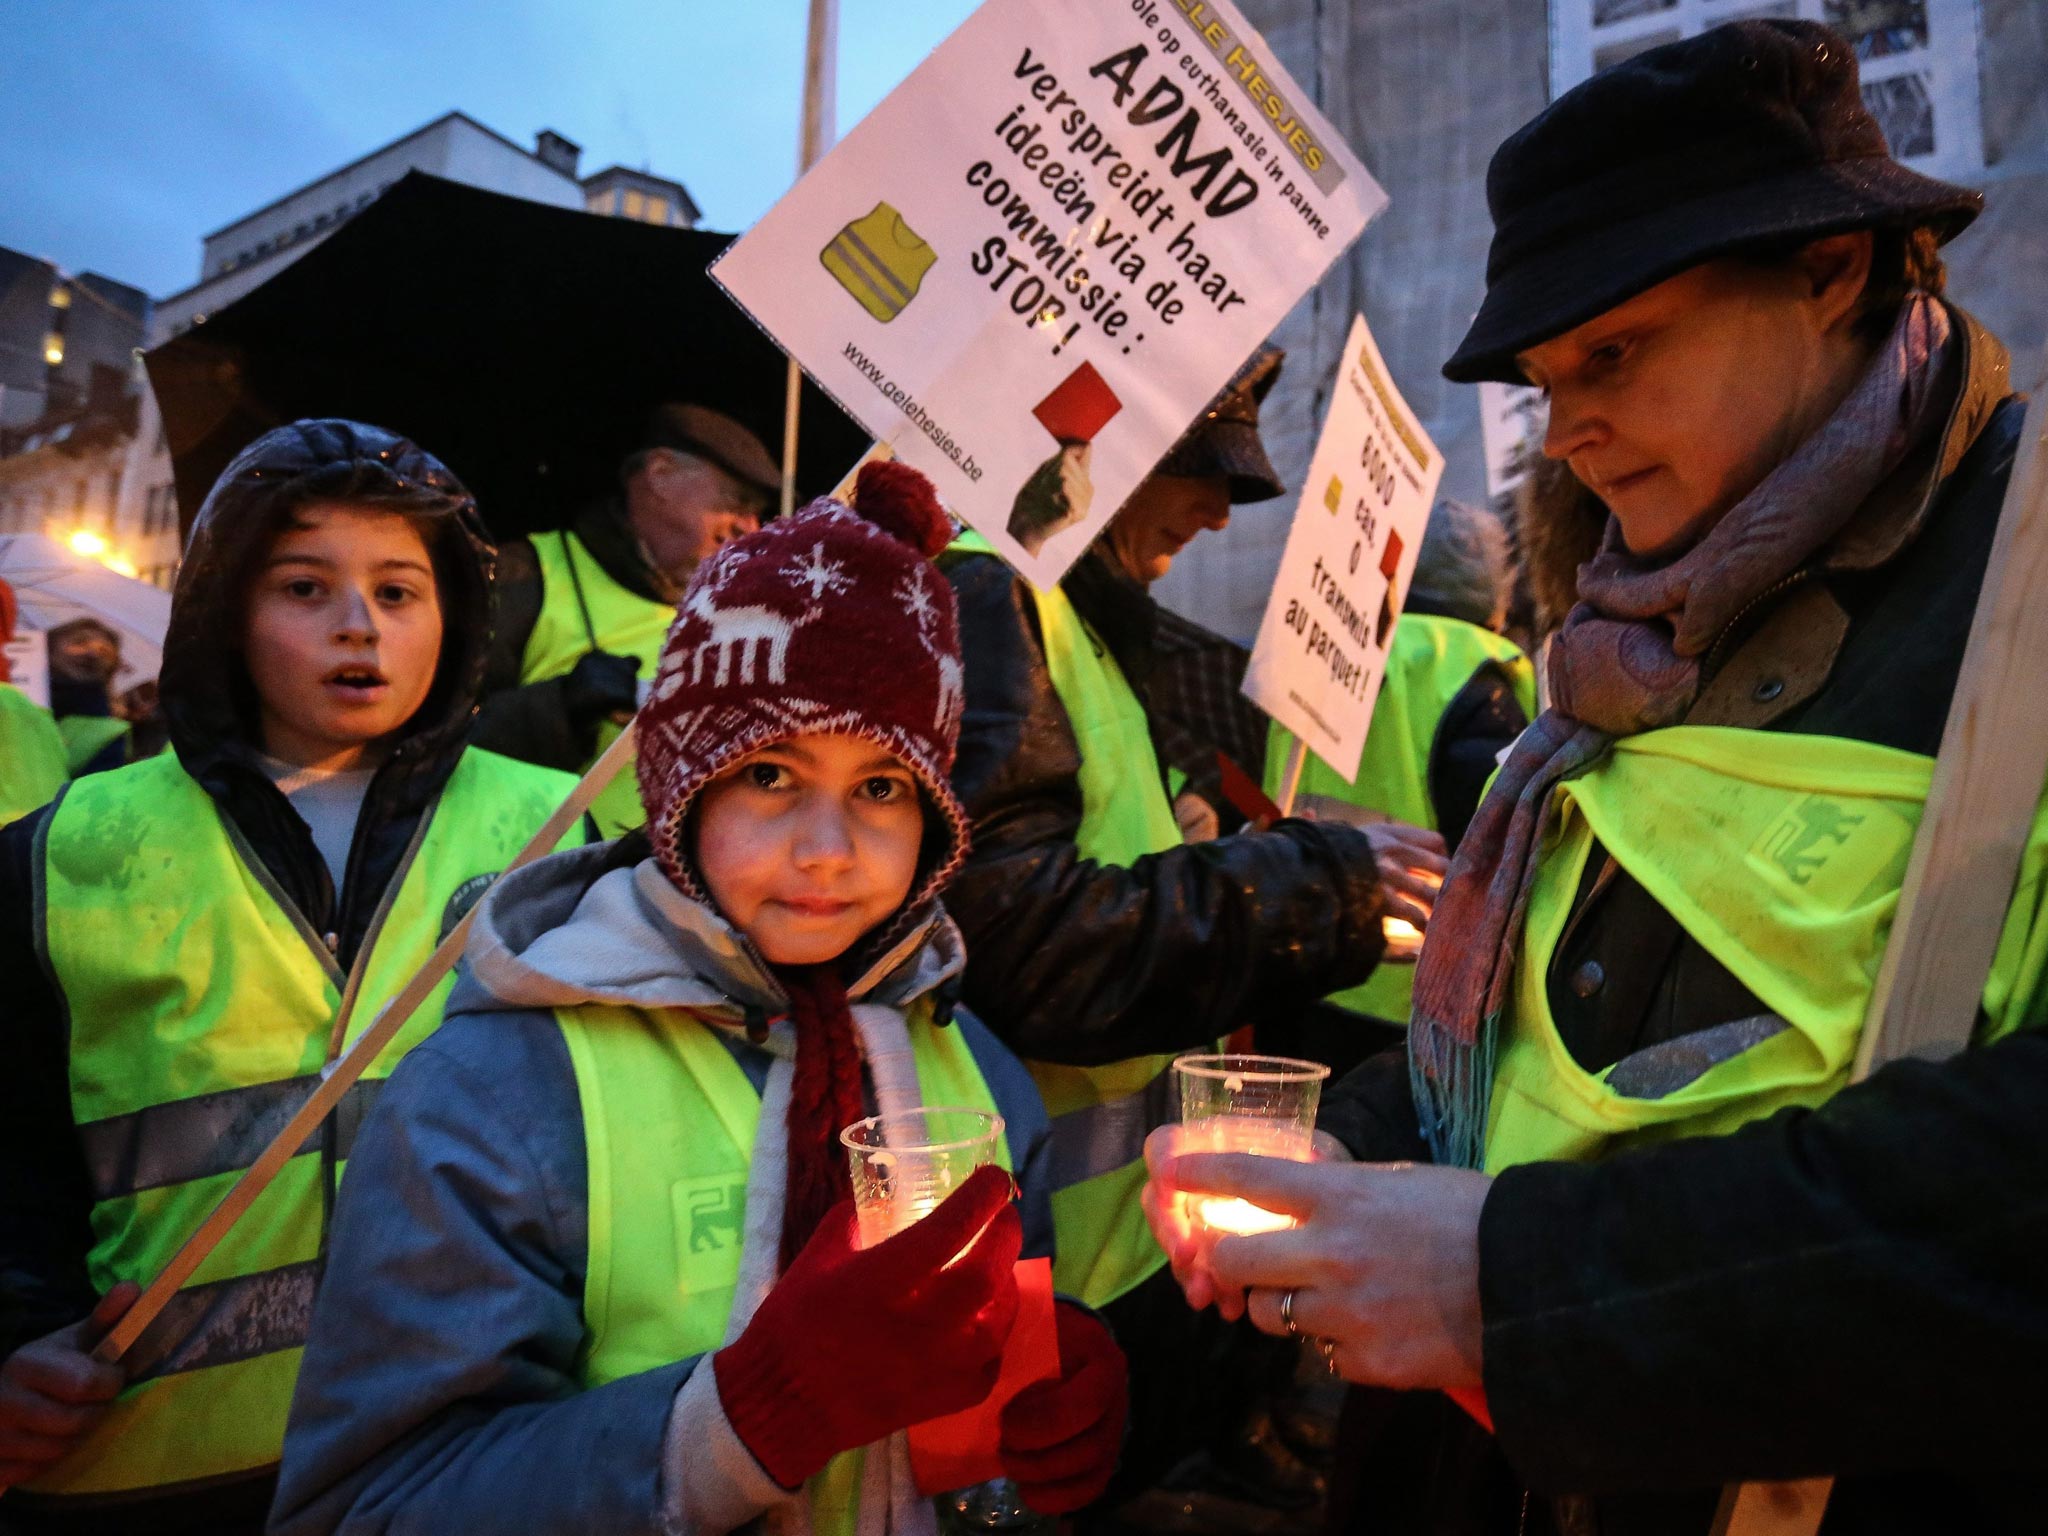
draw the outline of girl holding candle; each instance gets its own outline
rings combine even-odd
[[[1047,1119],[1027,1073],[979,1024],[950,1008],[962,944],[936,899],[965,852],[965,818],[948,785],[960,711],[954,603],[931,561],[948,529],[927,481],[902,465],[865,468],[853,508],[826,500],[726,547],[693,578],[639,722],[646,833],[530,867],[495,890],[481,911],[449,1022],[427,1052],[389,1083],[358,1145],[294,1409],[272,1528],[290,1535],[389,1528],[547,1533],[721,1531],[762,1519],[778,1531],[934,1531],[933,1490],[914,1486],[902,1431],[988,1396],[1018,1305],[1014,1260],[1051,1248],[1042,1163]],[[1059,1377],[1027,1387],[1001,1413],[1000,1464],[1040,1513],[1077,1509],[1106,1485],[1122,1440],[1126,1388],[1121,1353],[1092,1313],[1058,1305]],[[859,1242],[840,1131],[872,1111],[899,1115],[929,1104],[1001,1114],[1003,1173],[984,1167],[924,1219],[868,1248]]]

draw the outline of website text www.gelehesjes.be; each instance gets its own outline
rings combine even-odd
[[[856,344],[849,342],[845,346],[843,355],[884,397],[899,408],[905,416],[972,480],[978,482],[982,473],[981,468],[941,425],[928,414],[919,403],[900,386],[891,382],[881,368],[871,362]]]

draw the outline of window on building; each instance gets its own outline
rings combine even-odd
[[[664,197],[650,194],[646,200],[646,220],[651,223],[666,226],[669,221],[669,201]]]
[[[55,367],[61,365],[65,358],[65,347],[63,335],[52,331],[46,334],[43,350],[44,361],[50,366]]]
[[[624,193],[624,214],[628,219],[639,220],[645,216],[646,208],[646,197],[640,190],[630,189]]]
[[[1977,0],[1550,0],[1552,95],[1560,94],[1597,72],[1648,48],[1696,34],[1723,22],[1757,17],[1800,18],[1825,22],[1848,35],[1857,54],[1865,102],[1882,126],[1895,155],[1922,170],[1955,178],[1983,168],[1982,132],[1979,102]]]
[[[70,308],[72,301],[71,289],[65,284],[59,283],[53,286],[49,296],[49,304],[51,308],[60,310]]]

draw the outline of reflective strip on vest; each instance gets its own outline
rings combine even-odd
[[[705,1354],[724,1342],[741,1260],[747,1181],[759,1125],[760,1103],[756,1089],[711,1028],[684,1012],[588,1006],[556,1012],[578,1085],[587,1150],[588,1248],[583,1303],[586,1337],[578,1374],[586,1389]],[[907,1021],[922,1102],[995,1111],[997,1106],[960,1030],[933,1026],[928,1002],[911,1008]],[[817,1536],[854,1536],[865,1452],[837,1455],[805,1487]],[[997,1148],[1000,1165],[1015,1170],[1006,1137]]]
[[[1535,1160],[1589,1160],[1630,1144],[1728,1131],[1787,1106],[1819,1105],[1847,1082],[1934,768],[1927,757],[1846,739],[1716,727],[1676,727],[1622,739],[1596,768],[1557,787],[1558,820],[1534,880],[1493,1086],[1485,1161],[1488,1172]],[[1578,1067],[1560,1037],[1548,1007],[1548,972],[1596,839],[1666,912],[1771,1011],[1651,1047],[1595,1074]],[[1985,996],[1992,1036],[2038,1017],[2048,936],[2041,877],[2048,866],[2048,812],[2038,816]]]
[[[1178,1114],[1170,1073],[1173,1055],[1155,1055],[1089,1068],[1028,1062],[1052,1119],[1052,1140],[1062,1171],[1051,1179],[1056,1241],[1055,1286],[1091,1306],[1105,1306],[1158,1271],[1166,1263],[1144,1216],[1140,1198],[1146,1175],[1142,1146],[1148,1132]],[[1075,840],[1080,857],[1120,868],[1182,844],[1143,709],[1108,649],[1093,634],[1062,589],[1032,589],[1050,678],[1079,747],[1082,820]],[[986,540],[971,532],[954,541],[955,552],[994,555]]]
[[[77,1133],[95,1199],[103,1200],[247,1168],[318,1087],[320,1077],[312,1075],[193,1096],[78,1126]],[[332,1113],[335,1157],[345,1159],[384,1079],[368,1076],[350,1087]]]
[[[69,1013],[71,1106],[94,1195],[89,1272],[95,1289],[153,1278],[311,1091],[324,1061],[343,979],[302,916],[288,907],[204,790],[168,754],[72,784],[46,824],[38,865],[44,949]],[[274,1464],[306,1328],[329,1190],[323,1155],[344,1159],[384,1075],[438,1023],[450,982],[444,982],[346,1098],[326,1132],[290,1162],[127,1357],[135,1379],[80,1449],[26,1487],[51,1495],[97,1494],[185,1483]],[[469,749],[421,826],[366,942],[355,1027],[360,1030],[424,962],[434,945],[572,787],[568,776]]]
[[[1355,780],[1347,782],[1312,752],[1307,755],[1298,788],[1299,795],[1319,794],[1431,830],[1440,830],[1427,776],[1444,713],[1484,665],[1503,669],[1527,717],[1536,715],[1534,668],[1514,642],[1465,620],[1408,612],[1397,621]],[[1405,1026],[1411,1015],[1414,966],[1382,965],[1363,983],[1329,998],[1341,1006]],[[1264,775],[1266,793],[1277,798],[1284,785],[1285,765],[1295,737],[1276,722],[1270,727]]]
[[[676,616],[674,607],[639,596],[611,578],[574,532],[558,531],[534,535],[531,540],[542,579],[542,605],[521,657],[521,686],[566,675],[584,655],[596,650],[637,659],[640,679],[651,682],[658,667],[661,650]],[[610,838],[644,824],[635,769],[630,761],[594,803],[591,812],[602,837]],[[620,735],[620,727],[606,720],[597,729],[597,751],[599,755]]]

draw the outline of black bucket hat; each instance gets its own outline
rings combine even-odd
[[[1282,495],[1286,487],[1268,456],[1259,432],[1260,406],[1279,376],[1286,353],[1276,346],[1264,345],[1238,370],[1156,468],[1156,473],[1188,477],[1225,476],[1230,484],[1230,500],[1234,505],[1268,500]]]
[[[1647,50],[1573,88],[1503,143],[1488,166],[1487,196],[1495,227],[1482,309],[1442,373],[1454,382],[1523,382],[1516,355],[1693,266],[1746,247],[1853,230],[1932,226],[1944,242],[1966,226],[1983,207],[1982,194],[1916,173],[1892,158],[1878,122],[1863,103],[1853,48],[1841,34],[1817,22],[1756,20],[1726,23],[1693,38]]]

